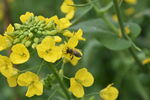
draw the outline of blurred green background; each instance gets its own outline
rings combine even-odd
[[[86,39],[86,41],[81,41],[78,47],[82,50],[84,55],[77,66],[75,67],[69,64],[65,64],[65,76],[72,77],[79,68],[83,67],[87,67],[94,76],[95,77],[95,81],[94,85],[90,87],[85,89],[86,93],[87,94],[98,92],[112,82],[119,90],[119,96],[117,100],[150,100],[150,71],[143,72],[139,67],[134,61],[134,60],[130,54],[127,50],[112,50],[106,46],[101,43],[97,37],[101,37],[100,30],[110,30],[106,24],[103,21],[95,12],[90,6],[84,6],[82,7],[77,7],[75,16],[72,20],[73,24],[70,30],[76,30],[80,28],[84,29],[84,36]],[[0,33],[4,33],[4,31],[9,22],[12,23],[20,23],[19,17],[27,11],[32,12],[36,15],[41,15],[46,17],[50,17],[57,14],[60,18],[65,16],[60,10],[60,6],[64,0],[0,0]],[[139,36],[135,41],[136,44],[141,48],[142,48],[143,52],[137,52],[137,54],[141,60],[146,57],[150,57],[150,0],[138,0],[137,4],[133,5],[123,2],[121,6],[122,12],[124,16],[124,20],[126,23],[131,22],[137,23],[141,26],[142,30],[141,34]],[[29,98],[25,97],[25,93],[26,89],[22,87],[9,88],[5,78],[0,74],[0,100],[47,100],[48,96],[53,93],[56,88],[48,88],[44,90],[44,94],[38,97],[36,96]],[[33,66],[37,64],[41,60],[36,57],[32,57],[32,61],[28,63],[23,67],[27,67],[28,65]],[[132,15],[128,16],[124,15],[124,10],[131,7],[135,8],[135,11]],[[108,4],[112,0],[97,0],[97,5],[104,6]],[[107,16],[110,21],[112,21],[112,16],[115,12],[113,7],[108,11]],[[50,100],[65,100],[57,92]],[[4,1],[7,1],[8,3],[9,14],[3,11]],[[43,76],[47,73],[51,72],[48,66],[44,66],[48,68],[43,68],[42,73],[41,71],[41,76]],[[87,0],[73,0],[77,4],[82,4],[87,3]],[[88,95],[85,99],[93,96],[96,98],[93,100],[100,100],[99,95]],[[69,87],[69,81],[66,79],[67,87]],[[112,46],[115,46],[115,43],[112,42]],[[5,52],[1,52],[1,54],[5,55]],[[117,26],[117,23],[113,22],[116,26]]]

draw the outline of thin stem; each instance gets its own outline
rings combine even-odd
[[[128,40],[134,44],[131,39],[126,35],[124,27],[123,21],[120,10],[119,5],[117,0],[113,0],[114,5],[118,18],[119,25],[124,38]],[[132,48],[129,48],[129,51],[139,66],[143,68],[143,64],[141,62]],[[134,46],[136,45],[132,45]]]
[[[51,99],[55,94],[57,92],[57,88],[56,88],[53,93],[49,96],[47,100],[51,100]]]
[[[111,29],[113,31],[117,34],[118,32],[117,28],[111,23],[105,15],[103,15],[102,18],[104,21]]]
[[[49,65],[54,74],[60,85],[66,95],[68,100],[71,100],[71,96],[70,96],[69,92],[65,86],[64,82],[62,81],[56,68],[50,64]]]
[[[44,63],[44,59],[39,66],[38,69],[37,73],[38,75],[41,70],[43,66]]]

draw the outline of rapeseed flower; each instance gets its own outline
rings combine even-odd
[[[4,36],[0,35],[0,51],[4,50],[11,46],[11,42],[7,36]]]
[[[83,31],[84,30],[80,29],[76,32],[73,32],[73,33],[68,30],[65,30],[63,33],[64,36],[69,37],[75,37],[79,40],[84,40],[86,39],[82,37],[83,33]]]
[[[75,77],[71,78],[70,81],[70,86],[69,91],[71,91],[75,97],[76,96],[78,98],[80,98],[84,96],[84,88],[82,87],[91,87],[89,86],[93,85],[94,81],[94,79],[93,75],[89,72],[88,71],[86,68],[81,68],[83,69],[78,70],[75,75]]]
[[[26,12],[25,14],[20,16],[20,19],[22,23],[24,23],[32,16],[34,16],[34,14],[30,12]]]
[[[39,95],[37,96],[42,95],[43,91],[43,84],[39,77],[37,77],[39,76],[32,72],[26,72],[21,74],[18,76],[18,78],[17,82],[19,86],[24,86],[28,87],[28,89],[26,93],[27,98],[28,97],[31,97],[35,95]]]
[[[118,89],[112,86],[114,84],[109,84],[108,86],[99,92],[99,94],[102,99],[103,100],[116,100],[118,96],[119,92],[120,91],[116,90]]]
[[[15,45],[11,48],[12,52],[10,55],[10,58],[12,62],[12,63],[16,64],[20,64],[24,63],[29,60],[30,56],[28,49],[22,44],[20,43]]]
[[[39,57],[43,58],[45,61],[54,63],[55,62],[59,59],[61,58],[62,54],[62,52],[61,47],[55,45],[55,40],[50,36],[46,36],[48,37],[45,37],[39,45],[38,44],[36,48],[39,56]]]
[[[75,48],[78,44],[78,39],[75,37],[71,37],[68,41],[68,42],[63,45],[62,46],[63,50],[63,54],[62,57],[64,60],[64,62],[68,62],[68,61],[73,65],[75,66],[81,58],[81,57],[79,57],[75,56],[73,51],[76,51],[77,52],[82,56],[82,54],[80,50]],[[72,50],[71,54],[69,51],[68,53],[68,50]]]
[[[125,15],[130,16],[134,14],[135,12],[135,8],[127,8],[125,11]]]
[[[14,65],[12,64],[10,59],[6,56],[1,56],[0,54],[0,71],[2,74],[3,75],[7,78],[7,81],[10,87],[15,87],[17,84],[16,79],[17,81],[18,71],[18,70],[12,66]]]
[[[75,13],[75,7],[71,6],[73,5],[74,5],[74,4],[73,0],[64,0],[64,1],[61,6],[62,7],[60,7],[62,12],[66,14],[65,18],[69,19],[69,20],[73,18]]]

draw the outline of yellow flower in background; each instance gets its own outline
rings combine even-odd
[[[125,11],[125,15],[130,16],[134,14],[135,12],[135,8],[127,8]]]
[[[150,63],[150,58],[147,58],[142,61],[143,64],[147,64]]]
[[[17,82],[19,86],[24,86],[28,87],[28,89],[26,93],[27,98],[28,97],[31,97],[35,95],[39,95],[38,96],[43,94],[43,84],[38,76],[39,75],[34,74],[36,73],[29,72],[25,72],[25,73],[19,75],[18,78]]]
[[[63,33],[64,36],[69,37],[73,37],[73,36],[77,38],[79,40],[84,40],[86,39],[82,37],[83,33],[83,31],[84,30],[80,29],[76,32],[73,32],[73,33],[68,30],[65,30]]]
[[[83,97],[84,95],[84,88],[82,87],[88,87],[92,86],[94,82],[94,78],[92,74],[89,72],[88,71],[86,68],[81,68],[83,69],[78,70],[75,75],[75,77],[70,79],[70,85],[69,92],[70,90],[73,94],[75,96],[79,98]]]
[[[124,30],[125,28],[125,32],[128,36],[131,32],[131,31],[128,26],[125,26]],[[122,38],[122,34],[120,28],[119,31],[119,38]]]
[[[66,18],[61,18],[61,20],[60,18],[58,22],[56,22],[57,26],[58,31],[59,30],[62,30],[67,28],[71,26],[72,25],[70,21]]]
[[[66,14],[66,18],[69,19],[69,20],[73,18],[75,13],[75,7],[74,7],[70,5],[74,5],[74,4],[73,0],[64,0],[64,1],[61,6],[62,7],[60,7],[62,12]]]
[[[0,51],[4,50],[11,46],[11,41],[5,36],[0,35]]]
[[[62,51],[61,47],[57,46],[55,46],[55,41],[52,37],[48,36],[43,39],[41,44],[37,45],[37,47],[36,47],[39,57],[43,58],[45,61],[54,63],[55,62],[59,59],[60,59],[62,55]]]
[[[118,96],[119,92],[120,91],[116,90],[118,89],[112,86],[114,84],[109,84],[108,86],[99,92],[99,94],[102,99],[103,100],[116,100]]]
[[[112,20],[116,22],[118,22],[118,18],[116,14],[113,14],[112,16]]]
[[[78,39],[75,37],[71,37],[68,42],[63,45],[62,46],[63,50],[63,54],[62,57],[64,60],[64,62],[68,62],[68,61],[73,65],[75,66],[81,58],[82,54],[81,51],[75,48],[78,44]]]
[[[32,16],[34,16],[34,14],[30,12],[26,12],[25,14],[20,16],[20,19],[22,23],[24,23]]]
[[[12,62],[12,63],[16,64],[20,64],[24,63],[29,60],[30,56],[28,49],[22,44],[20,43],[15,45],[11,48],[12,52],[10,55],[10,58]]]
[[[131,4],[136,4],[137,2],[137,0],[124,0],[126,3]]]

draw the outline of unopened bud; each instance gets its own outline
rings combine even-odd
[[[61,42],[62,40],[62,38],[58,36],[54,36],[55,43],[56,42]]]
[[[29,47],[31,45],[31,41],[26,41],[25,44],[26,47]]]
[[[39,38],[34,38],[34,43],[38,44],[37,43],[39,42]]]

